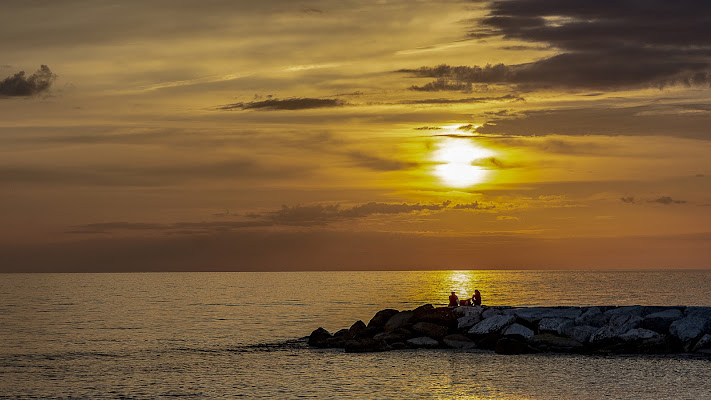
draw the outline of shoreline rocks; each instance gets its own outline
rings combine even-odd
[[[362,321],[355,322],[351,327],[332,334],[322,328],[315,329],[308,338],[309,346],[319,348],[342,348],[346,352],[375,352],[406,349],[428,348],[475,349],[494,351],[501,354],[515,354],[545,352],[588,354],[664,354],[691,353],[711,357],[711,307],[657,306],[549,307],[494,307],[484,306],[436,307],[428,303],[413,310],[400,311],[392,309],[381,310],[366,324]]]

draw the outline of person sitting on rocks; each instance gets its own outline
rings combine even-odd
[[[455,307],[459,306],[459,301],[458,296],[454,293],[456,292],[452,291],[450,296],[449,297],[449,302],[448,307]]]
[[[475,290],[471,300],[471,303],[475,306],[480,306],[482,301],[481,300],[481,295],[479,291],[480,290]]]

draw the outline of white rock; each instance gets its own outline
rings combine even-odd
[[[630,341],[638,341],[654,339],[659,339],[663,336],[658,333],[651,330],[639,328],[635,328],[628,331],[620,336],[621,339],[627,342]]]
[[[510,325],[515,321],[515,317],[512,315],[496,315],[491,317],[490,317],[483,320],[479,323],[473,326],[468,332],[470,334],[481,335],[496,332]]]
[[[423,347],[428,348],[437,347],[439,343],[437,340],[424,336],[422,337],[418,337],[410,339],[407,340],[406,343],[414,347]]]
[[[711,321],[707,319],[693,316],[687,316],[672,323],[669,329],[670,333],[684,342],[690,341],[700,337],[706,332],[711,330]]]
[[[473,307],[464,306],[462,307],[455,308],[455,314],[460,316],[457,321],[458,321],[458,329],[462,330],[467,329],[475,325],[481,321],[481,315],[483,311],[482,307],[477,306]]]
[[[508,336],[520,336],[526,339],[530,339],[534,336],[534,332],[530,329],[520,324],[515,323],[503,330],[503,335]]]

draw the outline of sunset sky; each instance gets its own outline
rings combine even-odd
[[[711,268],[711,1],[554,0],[456,1],[381,0],[377,1],[87,0],[3,0],[0,25],[0,271],[82,271],[564,268],[568,269]]]

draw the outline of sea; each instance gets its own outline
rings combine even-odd
[[[0,274],[0,399],[477,399],[534,400],[553,399],[711,399],[711,360],[687,355],[661,356],[626,355],[604,356],[545,354],[506,356],[483,351],[431,350],[405,350],[382,353],[349,354],[341,350],[308,348],[302,339],[319,326],[333,332],[362,320],[366,323],[379,309],[411,309],[424,304],[445,305],[450,291],[456,291],[463,299],[479,288],[485,305],[528,306],[653,305],[688,305],[711,306],[711,271],[421,271],[369,272],[242,272],[47,274]]]

